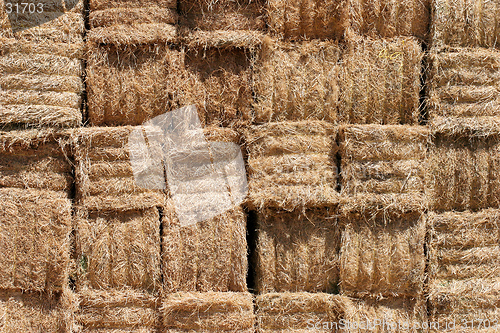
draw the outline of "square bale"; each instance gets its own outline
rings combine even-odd
[[[252,82],[256,100],[254,104],[256,123],[280,121],[325,120],[333,123],[337,122],[337,109],[339,105],[339,87],[338,83],[339,63],[341,52],[337,43],[329,41],[316,41],[296,43],[289,43],[274,41],[267,37],[264,41],[262,48],[259,52],[255,66],[255,78]]]
[[[265,209],[258,212],[257,217],[257,246],[255,256],[255,282],[257,291],[261,294],[273,292],[338,292],[339,270],[340,230],[334,209],[318,208],[316,209],[308,209],[303,212],[290,212],[271,209]]]
[[[2,248],[0,258],[2,265],[0,272],[0,289],[5,290],[32,291],[42,291],[53,292],[60,291],[68,284],[70,251],[71,215],[71,202],[64,194],[45,190],[5,188],[0,188],[0,200],[2,207],[0,214],[0,233]]]
[[[276,207],[274,208],[294,209],[300,207],[318,207],[335,205],[338,200],[337,185],[336,146],[337,127],[323,121],[304,121],[300,122],[279,122],[256,126],[251,126],[244,131],[248,155],[249,195],[249,205],[255,208]]]
[[[419,121],[421,63],[423,56],[423,52],[419,43],[416,39],[399,37],[390,39],[354,38],[348,42],[347,49],[343,55],[339,81],[340,89],[339,122],[353,124],[412,124],[416,125]]]

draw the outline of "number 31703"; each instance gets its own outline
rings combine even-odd
[[[14,4],[10,3],[6,3],[5,5],[7,14],[16,13],[31,13],[29,14],[38,13],[43,13],[43,3],[16,3]]]

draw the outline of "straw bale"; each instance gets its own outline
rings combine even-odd
[[[500,113],[500,51],[475,48],[444,48],[442,49],[434,49],[429,56],[430,69],[429,74],[429,94],[428,101],[430,118],[445,117],[451,117],[471,119],[482,119],[486,117],[498,117]]]
[[[370,124],[418,124],[419,118],[419,106],[421,63],[423,53],[418,42],[413,38],[373,39],[369,38],[353,38],[349,42],[342,60],[339,83],[340,87],[339,121],[345,123]]]
[[[308,209],[303,212],[289,212],[272,209],[265,209],[258,212],[258,219],[256,260],[256,288],[259,293],[278,292],[333,292],[338,290],[340,235],[340,231],[334,211],[327,208],[319,208],[315,209]]]
[[[429,138],[429,131],[425,127],[401,125],[384,126],[378,125],[360,125],[341,128],[340,138],[341,176],[342,184],[340,193],[344,196],[355,196],[361,194],[372,194],[374,198],[382,194],[414,194],[422,197],[424,193],[425,167],[425,160]]]
[[[434,144],[429,153],[426,164],[427,173],[426,188],[430,207],[436,211],[455,210],[462,211],[467,209],[476,210],[490,207],[494,208],[499,207],[500,203],[498,198],[500,186],[498,179],[500,148],[498,136],[480,137],[451,136],[439,134],[435,136]]]
[[[458,213],[454,212],[448,212],[441,214],[429,213],[430,235],[429,250],[430,266],[429,289],[432,313],[436,320],[443,322],[456,319],[458,325],[463,324],[462,320],[481,319],[500,320],[500,267],[498,259],[500,254],[499,248],[500,242],[500,211],[493,209],[488,209],[473,213],[468,211]],[[476,328],[479,323],[475,322]]]
[[[301,122],[279,122],[256,126],[252,126],[245,130],[245,138],[248,150],[249,196],[249,202],[250,206],[262,208],[269,207],[292,209],[299,207],[328,206],[336,204],[338,197],[336,190],[337,170],[335,161],[337,128],[329,123],[318,121],[303,121]]]
[[[0,256],[2,267],[0,271],[0,288],[4,290],[39,291],[60,291],[68,281],[71,222],[71,202],[64,194],[45,190],[20,189],[10,188],[0,188],[0,200],[2,207],[0,214],[0,230],[2,249]]]
[[[377,38],[378,37],[388,38],[400,36],[414,36],[422,40],[426,40],[428,38],[431,21],[431,0],[407,0],[403,1],[389,0],[353,0],[349,2],[350,10],[350,25],[352,32]]]
[[[275,0],[270,0],[267,5],[267,16],[269,23],[270,32],[282,39],[296,40],[303,39],[330,39],[339,40],[344,38],[344,34],[350,23],[349,16],[349,1],[345,0],[315,0],[301,1],[295,0],[291,1]]]
[[[0,304],[1,330],[3,333],[36,332],[53,333],[68,332],[71,324],[69,313],[70,308],[66,307],[66,303],[60,294],[31,293],[13,292],[7,292],[3,291],[0,295]]]
[[[163,332],[168,333],[193,332],[232,332],[247,333],[254,332],[255,317],[253,309],[253,298],[251,294],[247,293],[225,292],[208,292],[204,293],[184,292],[178,293],[170,294],[163,299],[161,311],[163,319]]]
[[[352,303],[350,299],[344,296],[320,293],[309,293],[301,292],[299,293],[271,293],[257,296],[255,302],[257,321],[257,332],[262,333],[280,333],[291,332],[295,333],[316,332],[330,332],[335,331],[331,326],[334,322],[339,323],[341,319],[345,318],[347,311],[352,307]],[[321,329],[316,329],[312,328],[317,325]]]
[[[433,118],[429,123],[429,127],[434,135],[443,134],[450,137],[455,136],[465,137],[482,138],[494,136],[498,136],[500,133],[500,117],[491,117],[487,116],[483,117],[469,117],[465,118],[459,117],[438,117]]]
[[[157,332],[160,322],[158,307],[160,303],[158,297],[131,290],[109,291],[96,291],[84,290],[78,294],[79,300],[79,309],[76,315],[76,322],[80,329],[78,332],[87,333],[150,333]]]
[[[89,128],[76,130],[73,135],[76,168],[75,172],[77,200],[78,204],[90,210],[117,210],[121,211],[138,210],[163,206],[165,202],[165,194],[160,190],[154,190],[141,187],[142,184],[137,184],[134,175],[127,146],[128,138],[134,127],[120,127],[108,128],[101,128]],[[157,176],[157,172],[151,171],[151,178]],[[165,182],[162,174],[160,181]],[[144,173],[148,176],[148,169]]]
[[[247,258],[246,225],[246,216],[241,207],[237,207],[208,220],[194,224],[182,226],[176,216],[173,205],[170,201],[163,214],[163,236],[162,259],[164,292],[192,292],[196,291],[205,292],[209,291],[222,292],[232,291],[237,292],[243,292],[247,290],[246,277],[248,267]]]
[[[496,0],[491,1],[487,0],[436,0],[432,2],[432,12],[431,43],[433,47],[438,47],[443,45],[473,47],[499,47],[500,33],[500,22],[498,18],[500,15],[500,2]]]
[[[279,42],[266,38],[258,57],[255,67],[256,72],[253,87],[256,96],[255,109],[255,121],[260,123],[264,122],[292,120],[296,121],[309,119],[324,120],[336,123],[339,93],[338,78],[340,50],[336,43],[315,41],[311,42],[293,43]]]
[[[423,292],[424,270],[425,266],[424,241],[426,230],[426,220],[421,211],[401,213],[401,212],[379,210],[368,212],[342,212],[340,223],[345,226],[342,236],[340,255],[340,285],[343,294],[354,297],[366,297],[370,298],[383,297],[420,297]]]

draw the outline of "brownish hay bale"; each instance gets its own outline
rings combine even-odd
[[[301,122],[279,122],[256,126],[252,126],[245,130],[245,138],[248,152],[249,194],[249,205],[256,208],[272,207],[290,209],[301,207],[326,206],[334,205],[338,200],[336,189],[337,172],[335,157],[337,146],[335,142],[337,134],[337,127],[323,121],[305,121]]]
[[[253,309],[253,297],[250,293],[220,292],[192,293],[187,292],[170,294],[164,297],[161,310],[163,323],[163,328],[162,332],[168,333],[187,332],[228,332],[249,333],[254,331],[255,317]]]
[[[422,197],[424,193],[425,167],[425,158],[430,137],[428,129],[424,127],[400,125],[387,126],[373,125],[359,125],[355,126],[343,127],[340,132],[341,179],[342,181],[341,194],[345,196],[355,196],[359,194],[372,194],[374,199],[381,194],[414,194]]]
[[[376,37],[381,37],[388,38],[400,36],[415,36],[422,40],[426,40],[428,36],[431,22],[431,0],[407,0],[403,1],[389,0],[353,0],[349,2],[350,10],[350,14],[351,28],[354,33]]]
[[[360,212],[354,210],[350,212],[343,211],[339,222],[346,227],[342,235],[342,244],[340,252],[340,285],[343,294],[354,297],[365,297],[369,298],[386,297],[418,297],[422,296],[423,289],[425,261],[424,250],[424,242],[426,230],[426,224],[425,217],[421,211],[408,212],[404,213],[393,210],[379,210]]]
[[[78,277],[77,286],[81,289],[87,286],[94,289],[131,288],[152,292],[156,292],[161,288],[160,255],[160,217],[157,207],[141,211],[113,212],[91,212],[79,209],[76,213],[76,248]]]
[[[481,120],[485,117],[500,117],[500,51],[475,48],[445,48],[443,49],[434,49],[429,56],[430,67],[429,74],[429,94],[428,101],[430,118],[444,117],[471,118]]]
[[[234,291],[239,292],[247,291],[246,276],[248,267],[247,258],[246,225],[246,215],[241,207],[237,207],[208,220],[186,226],[181,226],[175,214],[174,208],[170,202],[163,215],[163,236],[162,259],[164,291],[169,292],[213,291],[220,292]]]
[[[0,288],[10,290],[33,291],[60,291],[68,281],[71,222],[71,201],[62,193],[25,189],[4,188],[0,190],[0,200],[2,207],[0,214],[0,230],[2,249],[1,255],[2,268],[0,272]]]
[[[258,217],[257,241],[255,279],[257,291],[261,294],[271,292],[335,292],[338,288],[340,236],[340,228],[334,211],[327,208],[309,209],[303,212],[289,212],[270,209],[265,209],[259,212]]]
[[[439,322],[443,322],[456,320],[457,326],[463,324],[462,320],[483,319],[500,320],[500,266],[498,262],[500,238],[500,211],[493,209],[487,209],[475,213],[467,211],[459,213],[451,212],[441,214],[429,213],[430,232],[429,253],[430,260],[429,273],[429,289],[433,319]]]
[[[7,292],[3,291],[0,295],[0,304],[1,332],[6,333],[31,332],[37,332],[56,333],[67,332],[71,329],[70,312],[70,304],[65,304],[64,295],[56,294],[35,293]]]
[[[350,23],[349,16],[349,0],[309,0],[305,1],[295,0],[270,0],[267,5],[267,16],[269,23],[269,28],[271,33],[281,38],[293,40],[302,39],[332,39],[339,40],[344,38],[344,34]]]
[[[144,188],[136,184],[127,146],[129,133],[135,128],[129,127],[106,128],[89,128],[76,130],[73,135],[73,143],[76,166],[75,165],[77,204],[89,210],[126,211],[147,209],[155,206],[162,207],[165,203],[165,194],[160,190],[152,190]]]
[[[484,137],[447,136],[438,134],[435,138],[435,143],[429,152],[426,164],[427,174],[426,187],[430,208],[437,211],[454,210],[462,211],[467,209],[476,210],[490,207],[495,208],[500,207],[500,184],[498,179],[500,167],[500,146],[498,136]]]
[[[160,322],[158,307],[159,305],[159,298],[151,295],[129,290],[111,291],[109,292],[84,290],[78,294],[79,298],[79,309],[76,315],[76,320],[80,330],[77,332],[88,333],[150,333],[157,332]]]
[[[333,332],[331,323],[338,322],[344,318],[347,311],[352,305],[350,299],[342,296],[320,293],[302,293],[273,293],[257,296],[255,302],[257,321],[257,332],[262,333],[280,333],[291,332],[295,333],[316,332]]]
[[[374,39],[368,38],[354,38],[349,41],[347,49],[342,61],[339,84],[340,88],[339,121],[343,123],[375,124],[418,124],[419,118],[419,104],[421,63],[423,52],[418,42],[413,38]]]
[[[481,138],[494,136],[500,134],[500,117],[491,117],[487,116],[485,117],[469,117],[465,118],[457,117],[434,117],[429,123],[430,130],[434,135],[443,134],[450,137],[454,136],[467,137]]]
[[[322,42],[316,41],[312,42],[292,43],[276,42],[266,37],[255,66],[256,73],[253,88],[256,96],[255,109],[255,122],[261,122],[315,119],[336,122],[339,93],[338,82],[338,63],[340,56],[340,50],[335,42]]]
[[[496,0],[491,1],[487,0],[436,0],[432,2],[432,10],[433,14],[431,32],[431,43],[433,47],[437,47],[445,45],[456,46],[479,47],[499,47],[500,35],[500,22],[498,18],[500,15],[500,2]]]

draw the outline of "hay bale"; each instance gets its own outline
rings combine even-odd
[[[425,160],[429,138],[429,131],[426,127],[399,125],[388,126],[372,125],[347,126],[340,130],[341,182],[341,195],[346,196],[370,195],[372,200],[385,194],[411,194],[417,197],[423,197],[424,193],[425,167]]]
[[[76,167],[76,193],[78,205],[90,210],[126,211],[147,209],[155,206],[162,207],[165,203],[165,194],[160,190],[155,190],[141,187],[136,181],[130,159],[130,152],[128,146],[128,137],[135,127],[126,127],[106,128],[89,128],[76,130],[73,135],[73,142]],[[163,171],[159,174],[158,170],[146,169],[144,175],[151,177],[151,182],[160,181],[164,183]]]
[[[163,214],[163,245],[162,250],[163,286],[164,292],[192,292],[196,291],[205,292],[209,291],[222,292],[232,291],[237,292],[247,291],[246,276],[248,268],[247,257],[246,226],[246,215],[241,207],[236,207],[208,220],[189,225],[181,225],[175,213],[173,206],[170,201]]]
[[[430,118],[447,117],[462,118],[465,122],[469,119],[483,119],[487,117],[498,117],[500,113],[500,78],[499,74],[500,68],[500,51],[475,48],[444,48],[442,49],[433,49],[429,56],[430,67],[429,76],[429,93],[428,102]]]
[[[429,152],[426,164],[427,174],[426,184],[427,196],[429,200],[429,205],[432,209],[437,211],[456,210],[461,211],[469,209],[476,210],[492,207],[497,208],[500,204],[499,197],[500,185],[498,179],[500,148],[498,136],[494,135],[489,137],[471,137],[456,135],[436,134],[433,145]]]
[[[78,332],[87,333],[123,333],[127,332],[142,333],[151,333],[156,332],[160,325],[159,310],[158,312],[159,301],[158,297],[153,296],[139,292],[127,290],[115,291],[94,291],[84,290],[78,293],[79,301],[79,309],[75,316],[76,321],[79,328]]]
[[[329,123],[318,121],[304,121],[302,122],[279,122],[256,126],[252,126],[245,130],[245,137],[248,153],[249,193],[249,206],[261,208],[268,207],[284,208],[289,210],[299,207],[317,207],[334,205],[338,199],[336,188],[337,172],[335,158],[337,147],[335,142],[337,128]]]
[[[70,315],[71,309],[64,299],[65,295],[57,294],[33,293],[11,292],[2,291],[0,295],[0,316],[2,319],[1,326],[2,332],[8,333],[21,332],[40,332],[53,333],[68,332],[71,328],[71,322]]]
[[[499,47],[500,33],[500,23],[497,18],[500,14],[500,4],[497,0],[492,1],[484,0],[437,0],[432,2],[432,12],[431,43],[433,47],[439,47],[444,45],[472,47]]]
[[[442,214],[429,213],[430,232],[429,251],[430,264],[429,269],[429,289],[432,320],[440,323],[451,322],[455,319],[457,326],[464,324],[463,320],[498,320],[500,316],[500,303],[499,299],[500,291],[500,267],[498,263],[500,239],[500,211],[493,209],[489,209],[476,212],[446,212]],[[476,330],[480,323],[475,321]]]
[[[334,322],[339,323],[341,319],[345,318],[346,311],[351,307],[351,300],[346,297],[335,295],[320,293],[302,293],[273,293],[257,296],[255,302],[257,321],[257,332],[262,333],[279,333],[292,332],[297,333],[314,332],[330,332],[334,331],[331,326]]]
[[[315,41],[311,42],[294,43],[276,42],[266,37],[255,66],[256,73],[253,88],[256,96],[255,109],[255,121],[260,123],[264,122],[292,120],[296,121],[310,119],[323,120],[333,122],[337,122],[337,112],[339,92],[338,83],[338,62],[340,58],[340,50],[336,43]]]
[[[349,41],[346,52],[343,57],[339,83],[340,87],[339,121],[343,123],[375,124],[418,124],[419,116],[420,76],[423,53],[418,42],[413,38],[373,39],[369,38],[354,38]]]
[[[178,293],[170,294],[164,298],[161,310],[163,323],[163,332],[169,333],[192,332],[199,332],[203,333],[214,332],[229,332],[247,333],[254,332],[255,317],[253,311],[253,298],[251,294],[247,293],[223,292],[207,292],[205,293]]]
[[[257,219],[258,226],[257,233],[256,268],[255,277],[256,289],[261,294],[272,292],[334,292],[338,290],[339,272],[340,228],[337,223],[335,212],[327,208],[309,209],[304,212],[289,212],[272,209],[266,209],[259,211]]]
[[[64,193],[26,189],[0,188],[0,200],[2,207],[0,214],[0,231],[2,247],[1,257],[2,267],[0,271],[0,288],[4,290],[39,291],[60,291],[68,281],[69,267],[71,220],[71,201],[65,197]]]
[[[301,1],[295,0],[291,1],[275,0],[270,0],[267,5],[267,15],[270,32],[282,39],[296,40],[301,39],[330,39],[339,40],[344,38],[344,34],[350,23],[349,16],[349,1],[345,0],[315,0]]]
[[[352,32],[363,35],[371,36],[376,38],[380,37],[389,38],[400,36],[415,36],[422,40],[426,40],[428,36],[431,22],[431,0],[412,0],[404,1],[382,0],[375,1],[371,0],[353,0],[349,2],[350,12],[350,25]]]
[[[425,264],[424,245],[426,222],[422,211],[400,212],[394,209],[367,211],[363,212],[358,208],[348,211],[344,208],[340,217],[340,223],[345,226],[342,236],[340,255],[340,285],[342,293],[347,296],[367,298],[388,297],[410,297],[414,298],[422,296]]]

